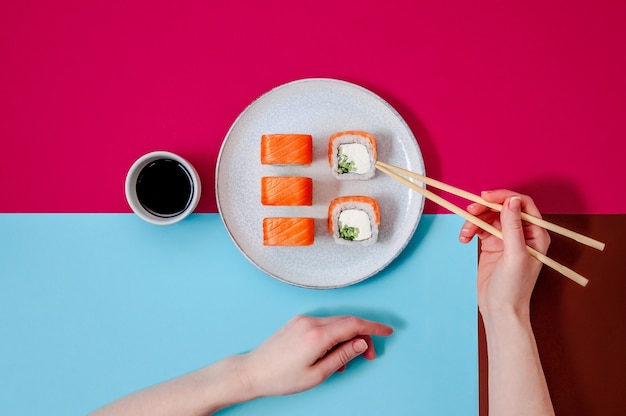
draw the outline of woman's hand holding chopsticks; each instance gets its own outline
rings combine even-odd
[[[546,255],[550,242],[550,236],[544,228],[522,221],[520,215],[522,211],[538,217],[542,216],[530,197],[506,190],[482,192],[481,196],[487,201],[503,204],[502,214],[477,203],[473,203],[467,207],[468,212],[484,220],[502,231],[503,239],[498,238],[466,220],[459,235],[460,242],[467,243],[476,235],[481,241],[481,248],[479,257],[477,286],[479,307],[484,314],[495,308],[499,308],[501,303],[520,312],[527,313],[530,297],[539,273],[542,263],[527,253],[526,245]]]

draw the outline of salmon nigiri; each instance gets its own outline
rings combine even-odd
[[[276,217],[272,218],[263,218],[263,234],[264,238],[263,242],[265,246],[308,246],[314,243],[314,218],[299,218]]]
[[[328,228],[336,243],[346,245],[350,244],[367,245],[375,243],[378,238],[378,231],[380,223],[380,211],[376,199],[368,196],[344,196],[333,199],[329,205],[328,214]]]
[[[312,151],[312,136],[307,134],[267,134],[261,136],[261,164],[292,165],[302,165],[311,164],[313,156]]]
[[[261,201],[263,205],[280,206],[312,206],[312,193],[313,183],[312,179],[307,177],[284,176],[261,177]]]

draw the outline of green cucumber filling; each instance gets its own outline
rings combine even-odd
[[[349,160],[347,155],[343,154],[341,148],[339,148],[338,155],[338,166],[341,173],[344,173],[355,172],[357,169],[354,162]]]
[[[343,225],[340,229],[340,237],[346,240],[352,241],[359,236],[359,229],[356,227],[352,227],[345,225]]]

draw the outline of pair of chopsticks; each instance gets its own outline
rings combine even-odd
[[[411,178],[433,187],[488,207],[496,211],[502,211],[502,205],[486,201],[478,196],[463,190],[405,169],[377,161],[375,167],[382,172],[424,196],[424,197],[458,215],[475,225],[495,236],[502,239],[502,232],[490,224],[462,209],[441,197],[406,178]],[[522,212],[521,216],[523,220],[542,227],[548,230],[570,238],[578,242],[599,250],[604,250],[605,244],[586,236],[536,217]],[[583,276],[530,247],[527,245],[528,252],[534,257],[547,266],[552,268],[582,286],[587,286],[588,280]]]

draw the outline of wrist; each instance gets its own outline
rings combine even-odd
[[[252,400],[258,397],[254,393],[254,389],[250,380],[246,355],[234,355],[223,359],[205,368],[198,371],[199,375],[203,381],[202,383],[204,387],[202,396],[208,405],[205,411],[211,414],[227,407]]]
[[[258,379],[255,375],[254,366],[254,361],[250,352],[245,354],[237,355],[228,358],[234,361],[234,372],[237,378],[239,388],[242,393],[242,401],[248,401],[262,397],[264,395],[260,392]]]
[[[499,305],[495,306],[493,305],[489,307],[479,306],[479,310],[483,319],[483,322],[486,328],[496,328],[504,326],[513,326],[530,324],[530,315],[529,306]]]
[[[230,372],[232,377],[233,389],[238,392],[236,399],[236,402],[243,402],[252,400],[260,397],[253,373],[253,366],[250,354],[239,354],[228,357]]]

